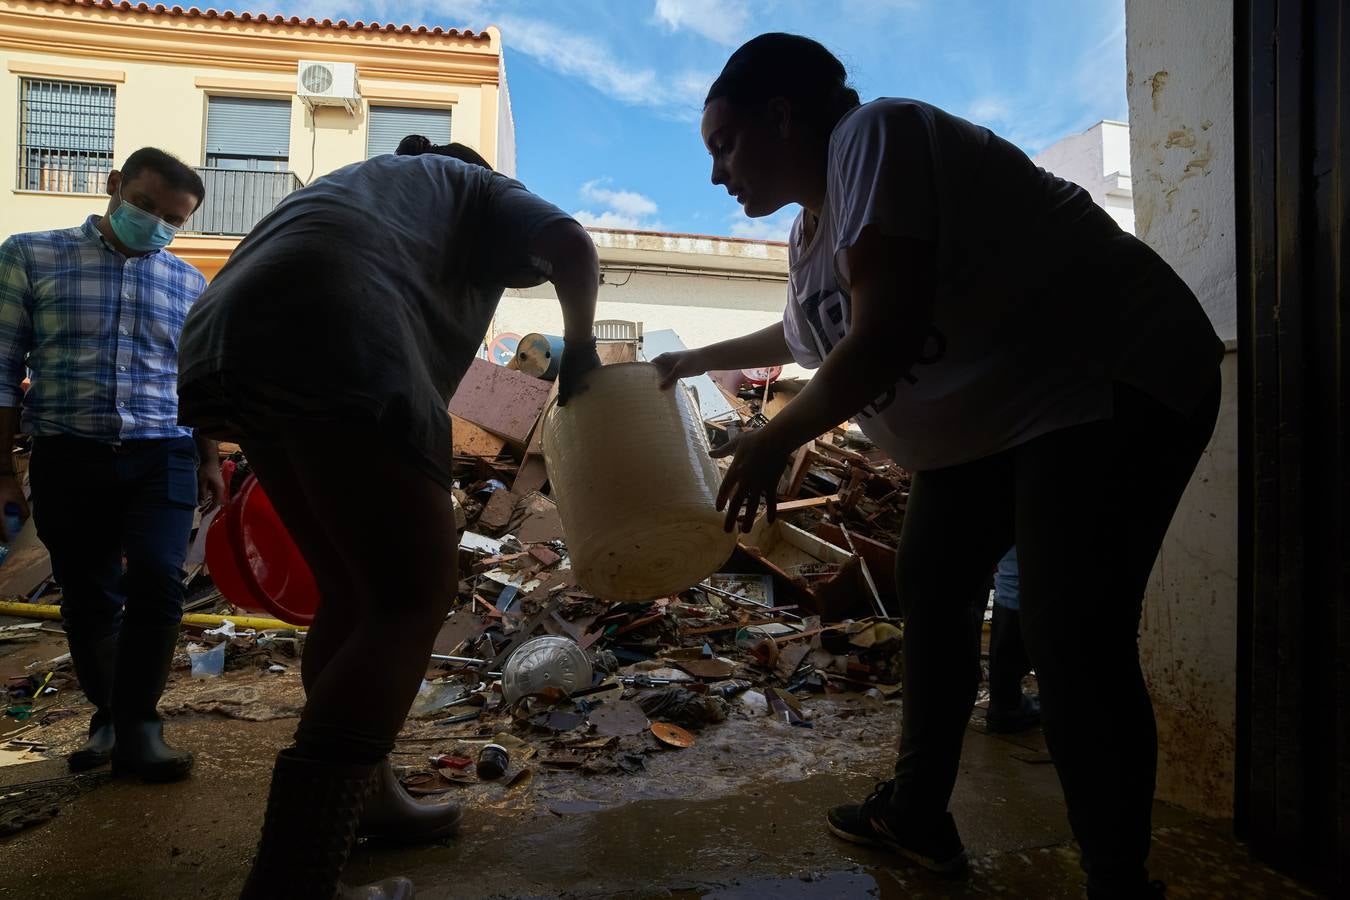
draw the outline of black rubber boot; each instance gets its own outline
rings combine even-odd
[[[358,836],[402,843],[430,843],[445,840],[455,834],[462,818],[462,808],[453,801],[421,801],[408,794],[394,773],[388,758],[377,765],[371,781],[371,790],[359,821]]]
[[[241,900],[396,900],[413,898],[412,883],[405,878],[392,878],[371,886],[349,887],[341,883],[340,877],[354,843],[362,808],[371,789],[375,766],[305,760],[288,749],[278,754],[273,772],[261,837],[254,864],[242,892]]]
[[[162,782],[174,781],[187,777],[193,765],[192,753],[171,748],[163,739],[163,724],[156,707],[165,687],[179,635],[179,625],[132,625],[124,623],[119,636],[116,676],[113,688],[113,719],[116,735],[112,756],[114,774],[135,776],[147,781]]]
[[[108,764],[115,742],[115,734],[112,716],[112,698],[117,656],[118,638],[116,634],[93,640],[76,634],[69,634],[68,640],[71,657],[82,691],[95,708],[89,727],[89,738],[83,746],[69,755],[67,759],[71,772],[80,772]]]
[[[1015,712],[1021,705],[1022,680],[1032,669],[1022,638],[1019,612],[995,603],[993,607],[990,632],[989,657],[989,674],[990,708],[1005,712]]]

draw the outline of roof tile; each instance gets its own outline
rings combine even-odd
[[[469,29],[446,29],[439,26],[429,28],[425,25],[418,25],[357,21],[349,24],[345,19],[334,22],[330,19],[317,20],[311,17],[303,20],[296,16],[287,17],[277,14],[241,12],[211,8],[203,10],[195,6],[186,8],[176,5],[169,7],[161,3],[150,5],[144,2],[133,3],[125,0],[40,0],[48,5],[107,10],[130,13],[166,15],[182,18],[263,23],[285,27],[303,27],[355,32],[377,32],[440,36],[486,42],[491,39],[485,30],[476,32]]]

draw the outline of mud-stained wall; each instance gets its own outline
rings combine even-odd
[[[1231,9],[1224,4],[1176,3],[1165,0],[1127,0],[1127,72],[1136,234],[1157,249],[1195,290],[1224,341],[1236,339],[1234,200],[1234,155]]]
[[[1173,266],[1197,294],[1220,336],[1232,346],[1236,337],[1235,224],[1231,9],[1208,3],[1177,3],[1170,0],[1127,0],[1127,55],[1132,169],[1136,232]],[[1237,410],[1236,357],[1230,352],[1224,360],[1224,397],[1215,434],[1177,512],[1149,583],[1141,632],[1141,656],[1158,715],[1160,751],[1158,797],[1205,814],[1227,818],[1233,813],[1237,620]]]

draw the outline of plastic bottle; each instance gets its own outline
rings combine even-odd
[[[4,505],[3,514],[4,527],[9,539],[8,541],[0,545],[0,566],[6,561],[11,552],[13,542],[17,540],[18,535],[23,526],[23,521],[21,517],[21,509],[18,504],[11,502]]]

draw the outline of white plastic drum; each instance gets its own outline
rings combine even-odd
[[[652,599],[687,589],[719,569],[735,549],[735,536],[723,530],[723,516],[714,509],[721,474],[708,453],[707,438],[693,402],[683,387],[661,392],[656,367],[648,363],[626,363],[600,367],[587,376],[588,389],[563,407],[552,406],[543,426],[542,445],[570,557],[579,583],[600,599],[616,602]]]

